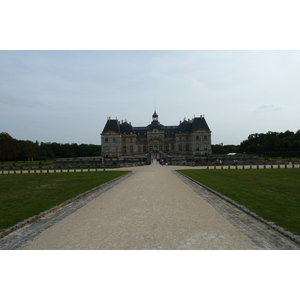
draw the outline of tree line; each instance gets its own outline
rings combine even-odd
[[[78,157],[101,156],[101,146],[92,144],[81,144],[79,145],[75,143],[70,144],[52,143],[43,143],[13,139],[8,133],[1,132],[0,135],[0,161],[17,161],[40,160],[49,160],[57,158],[74,157]],[[291,157],[300,157],[300,129],[295,133],[291,131],[280,132],[271,132],[250,134],[247,139],[241,142],[240,145],[224,145],[222,144],[212,145],[212,154],[242,153],[253,154],[272,157],[272,156]]]
[[[247,139],[241,142],[240,145],[212,145],[212,152],[215,154],[226,154],[231,152],[236,153],[242,153],[253,154],[270,157],[274,156],[287,157],[300,157],[300,129],[295,133],[291,131],[279,132],[274,132],[270,131],[266,133],[260,133],[250,134]]]
[[[27,140],[19,140],[15,139],[8,134],[2,132],[0,135],[0,161],[17,161],[40,160],[50,160],[55,158],[74,157],[78,157],[101,156],[101,146],[92,144],[81,144],[79,145],[75,143],[70,144],[52,143],[34,142]]]
[[[266,133],[254,134],[249,135],[247,140],[245,140],[239,145],[240,152],[253,153],[260,154],[266,156],[276,156],[274,155],[285,157],[300,156],[300,129],[295,133],[291,131],[280,132],[274,132],[270,131]]]

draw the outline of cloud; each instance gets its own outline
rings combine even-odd
[[[282,110],[286,109],[285,108],[285,107],[274,105],[263,105],[261,106],[260,106],[256,108],[256,112],[261,113],[272,112]]]

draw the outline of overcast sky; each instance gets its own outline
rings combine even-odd
[[[299,117],[300,113],[300,51],[172,51],[0,51],[0,131],[9,133],[13,138],[43,142],[84,143],[100,144],[100,136],[108,116],[131,122],[133,126],[145,126],[149,124],[155,107],[162,125],[178,125],[181,119],[204,115],[212,133],[212,143],[238,144],[252,133],[264,133],[268,131],[296,131],[300,129]]]

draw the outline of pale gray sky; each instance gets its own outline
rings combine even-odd
[[[145,1],[131,0],[101,1],[85,0],[84,5],[79,1],[52,0],[39,5],[33,0],[6,2],[2,4],[0,50],[0,131],[7,132],[16,138],[44,142],[100,144],[100,134],[108,117],[126,119],[134,126],[145,126],[149,124],[155,106],[161,123],[165,125],[178,125],[180,120],[204,114],[212,133],[212,143],[238,144],[251,134],[272,131],[299,130],[300,96],[300,57],[298,37],[299,22],[297,1],[286,0],[284,5],[278,2],[265,0],[245,2],[235,0],[221,1],[177,1],[159,0]],[[52,49],[67,49],[66,51],[52,51]],[[83,51],[74,51],[68,49],[87,49]],[[32,49],[46,50],[50,51],[33,51]],[[14,49],[30,51],[10,51]]]
[[[271,131],[296,131],[300,129],[299,115],[300,111],[300,51],[173,51],[122,51],[0,51],[0,131],[7,132],[17,139],[37,140],[41,142],[82,143],[100,144],[100,135],[108,116],[131,122],[133,126],[144,126],[149,125],[155,106],[161,123],[165,125],[178,125],[180,120],[204,114],[212,133],[212,143],[238,144],[250,134]]]

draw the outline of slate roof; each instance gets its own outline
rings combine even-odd
[[[126,122],[123,123],[119,125],[120,129],[120,132],[123,134],[132,134],[134,133],[134,129],[133,129],[132,125]]]
[[[165,137],[170,137],[175,136],[175,135],[177,132],[178,126],[165,126],[164,129],[165,133]]]
[[[158,120],[154,119],[149,125],[145,127],[134,127],[130,124],[126,122],[119,124],[118,120],[114,119],[115,120],[109,119],[107,122],[102,133],[109,131],[113,131],[117,133],[126,134],[135,134],[140,137],[147,136],[147,131],[151,131],[155,129],[162,130],[165,132],[165,137],[170,137],[175,136],[176,133],[190,133],[200,129],[202,129],[210,131],[210,130],[206,122],[204,117],[200,116],[202,117],[194,118],[192,122],[184,120],[177,126],[165,126],[161,124]],[[158,116],[155,111],[153,115],[155,119]]]
[[[206,122],[204,117],[200,117],[198,118],[194,118],[191,128],[191,131],[189,132],[193,132],[199,129],[204,129],[210,131],[210,130]]]
[[[164,125],[162,125],[159,121],[155,120],[153,120],[152,123],[147,126],[147,129],[150,130],[159,129],[157,130],[162,130],[164,129]]]
[[[104,128],[102,133],[109,131],[113,131],[117,133],[120,133],[120,129],[119,125],[118,120],[114,119],[108,119],[106,124]]]
[[[149,130],[145,127],[133,127],[134,131],[134,133],[138,136],[142,137],[146,137],[147,135],[147,131]]]
[[[191,129],[192,124],[189,122],[185,120],[186,121],[181,122],[178,127],[177,129],[177,133],[189,133]]]

